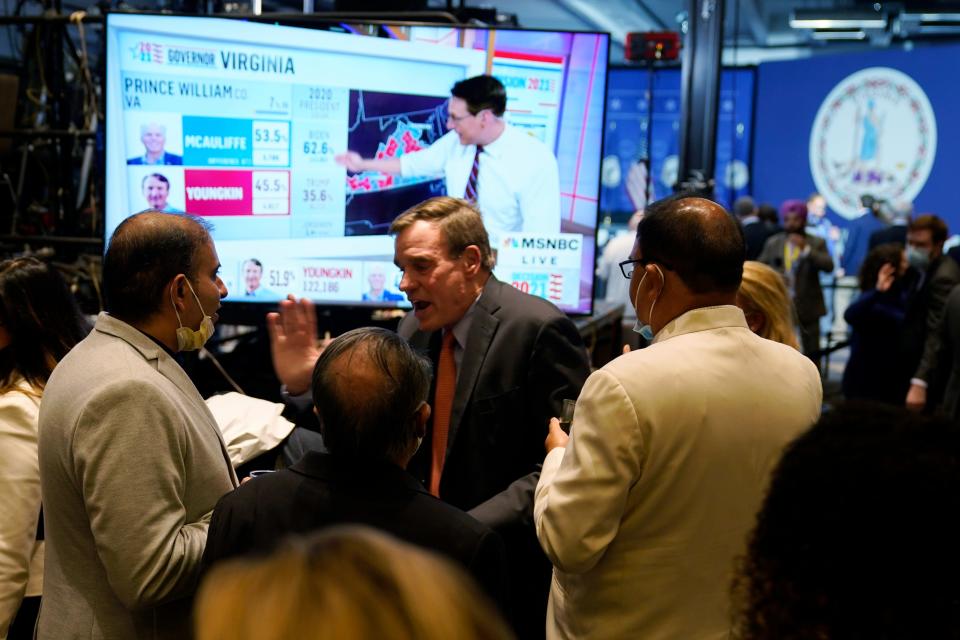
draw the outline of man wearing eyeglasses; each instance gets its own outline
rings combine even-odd
[[[460,81],[453,86],[448,104],[447,133],[427,148],[395,158],[366,159],[353,150],[339,155],[334,159],[351,172],[374,171],[406,177],[415,176],[444,175],[447,195],[471,201],[481,212],[493,246],[497,246],[500,235],[507,232],[524,232],[555,234],[560,232],[560,199],[559,172],[556,157],[548,147],[534,137],[507,124],[503,117],[507,101],[506,91],[501,82],[492,76],[482,75]]]
[[[538,539],[554,566],[547,626],[547,638],[727,638],[729,631],[729,589],[737,556],[742,554],[771,470],[785,445],[817,420],[823,391],[816,366],[796,350],[752,334],[735,300],[742,276],[745,246],[741,227],[722,207],[706,199],[676,196],[648,205],[630,259],[622,263],[641,330],[654,336],[650,347],[620,356],[589,377],[577,401],[569,438],[553,418],[546,443],[547,453],[535,495],[534,513]]]

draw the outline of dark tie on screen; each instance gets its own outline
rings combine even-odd
[[[471,171],[465,191],[464,199],[475,204],[477,201],[478,193],[477,188],[480,156],[483,151],[482,145],[477,145],[474,159]]]

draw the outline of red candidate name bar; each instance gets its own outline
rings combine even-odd
[[[252,196],[252,172],[248,170],[206,170],[188,169],[184,171],[186,199],[186,210],[193,215],[208,216],[246,216],[253,215]]]

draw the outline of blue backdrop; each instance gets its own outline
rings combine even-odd
[[[647,158],[648,70],[640,68],[612,68],[609,75],[604,143],[604,162],[601,195],[601,212],[619,218],[629,216],[634,210],[627,188],[630,171],[638,160]],[[719,104],[716,161],[717,199],[728,207],[736,197],[749,192],[749,160],[753,102],[754,69],[723,70]],[[653,125],[651,138],[652,184],[654,200],[670,194],[676,175],[681,103],[681,74],[678,68],[655,70],[653,80]],[[732,161],[738,161],[736,176],[727,174]]]
[[[914,200],[914,211],[935,213],[947,221],[952,233],[960,231],[957,177],[960,173],[960,155],[955,148],[960,136],[960,120],[955,115],[960,105],[960,85],[957,81],[956,65],[960,58],[960,45],[916,47],[911,51],[900,50],[818,57],[796,61],[764,63],[758,67],[753,161],[754,173],[753,193],[757,201],[778,204],[787,198],[804,198],[816,189],[809,160],[810,135],[819,108],[832,89],[847,76],[867,67],[890,67],[909,75],[923,90],[929,99],[936,119],[937,135],[936,155],[927,182]],[[830,220],[841,227],[849,226],[849,220],[830,212]]]

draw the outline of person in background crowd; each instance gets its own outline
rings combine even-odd
[[[639,226],[635,248],[623,269],[629,269],[638,320],[654,343],[619,357],[591,375],[577,401],[569,438],[553,418],[546,442],[547,453],[536,492],[534,513],[539,541],[554,565],[547,630],[549,638],[720,638],[729,631],[729,588],[736,556],[742,552],[770,473],[786,444],[818,419],[823,394],[817,368],[795,349],[761,338],[750,331],[742,311],[734,305],[742,274],[744,243],[740,227],[722,207],[706,199],[679,195],[651,204]]]
[[[746,260],[756,260],[759,256],[767,239],[776,232],[773,226],[761,220],[758,214],[758,208],[754,200],[749,196],[742,196],[734,202],[733,211],[743,229],[746,245]]]
[[[908,201],[897,201],[887,208],[890,215],[890,226],[873,232],[870,236],[869,241],[869,248],[872,249],[882,244],[894,243],[898,243],[902,246],[906,246],[906,235],[908,223],[913,212],[913,205]]]
[[[960,638],[960,552],[957,544],[960,534],[960,430],[946,421],[913,415],[899,408],[853,403],[825,414],[818,423],[789,446],[774,473],[734,589],[737,611],[734,637],[749,640],[780,640],[786,638]]]
[[[769,203],[761,203],[757,209],[757,215],[772,231],[771,235],[782,231],[782,227],[780,221],[779,214],[776,207]]]
[[[210,517],[217,499],[238,485],[229,456],[213,414],[175,358],[176,352],[200,349],[213,332],[220,301],[228,292],[218,274],[221,265],[207,225],[199,219],[150,211],[126,218],[112,234],[104,260],[102,281],[108,310],[99,315],[92,332],[62,359],[48,381],[40,413],[38,446],[45,531],[44,595],[36,635],[39,640],[74,638],[182,639],[189,635],[191,606]]]
[[[33,258],[20,258],[0,262],[0,450],[3,460],[0,470],[0,576],[0,638],[31,638],[42,592],[43,552],[40,477],[37,448],[39,408],[44,389],[54,367],[86,334],[89,328],[65,282],[56,270]]]
[[[889,225],[884,219],[883,213],[883,203],[869,194],[864,194],[861,198],[861,212],[859,216],[848,222],[844,232],[842,258],[840,266],[844,275],[855,278],[869,249],[870,238],[874,232],[887,229]]]
[[[636,320],[635,313],[629,297],[629,281],[623,278],[618,266],[620,262],[628,257],[635,241],[636,229],[643,216],[643,210],[638,210],[629,219],[626,232],[618,234],[607,242],[597,266],[597,275],[605,281],[606,288],[604,298],[607,302],[622,305],[624,310],[622,323],[623,337],[624,343],[632,348],[640,348],[640,336],[634,332],[630,331]]]
[[[862,264],[859,280],[861,295],[846,309],[845,318],[851,329],[849,358],[843,376],[842,390],[846,399],[864,399],[887,403],[901,404],[909,386],[909,375],[898,360],[901,356],[895,338],[901,335],[907,307],[907,292],[904,287],[904,279],[908,266],[902,245],[893,243],[879,246],[870,251]]]
[[[841,233],[840,229],[831,223],[827,215],[827,206],[825,198],[820,193],[812,193],[806,201],[808,216],[806,229],[808,233],[822,238],[826,241],[828,250],[835,264],[839,264],[841,253],[840,249]]]
[[[749,328],[756,334],[764,338],[776,341],[799,350],[794,319],[795,311],[783,278],[780,274],[768,266],[756,261],[745,261],[743,268],[743,277],[735,302],[743,311]]]
[[[808,214],[806,231],[810,234],[824,239],[829,253],[835,267],[833,272],[821,272],[819,276],[821,287],[824,292],[824,297],[826,313],[820,320],[821,335],[827,336],[829,341],[832,331],[837,328],[837,319],[835,311],[836,277],[836,269],[841,262],[842,256],[842,231],[830,221],[827,215],[827,204],[825,199],[821,194],[814,192],[806,200]],[[838,335],[844,333],[841,328]]]
[[[781,207],[785,230],[768,239],[759,260],[782,273],[792,296],[799,323],[802,353],[815,360],[821,349],[819,320],[827,313],[819,273],[832,273],[834,266],[823,238],[806,233],[807,206],[800,200],[787,200]]]
[[[960,425],[960,287],[954,287],[945,304],[944,316],[939,329],[941,336],[941,342],[938,354],[938,362],[942,363],[942,368],[947,381],[945,387],[942,408],[943,414],[953,421],[955,425]]]
[[[869,194],[863,194],[861,198],[861,211],[858,217],[847,221],[842,233],[841,256],[836,274],[833,313],[834,317],[833,332],[840,337],[849,329],[841,321],[849,304],[858,293],[858,276],[861,265],[869,250],[871,236],[877,231],[881,231],[887,228],[888,224],[883,215],[883,203]]]
[[[900,341],[903,361],[910,376],[910,386],[905,401],[907,408],[914,411],[931,410],[938,405],[942,397],[946,363],[938,360],[941,339],[940,326],[946,301],[953,288],[960,283],[960,266],[943,253],[943,246],[948,234],[947,224],[936,215],[924,214],[911,221],[907,231],[907,260],[912,268],[905,283],[908,293],[907,310]]]
[[[304,538],[291,538],[269,557],[260,559],[238,559],[216,566],[204,581],[198,594],[195,618],[195,640],[510,640],[513,636],[485,595],[454,565],[439,556],[363,526],[337,526]]]

